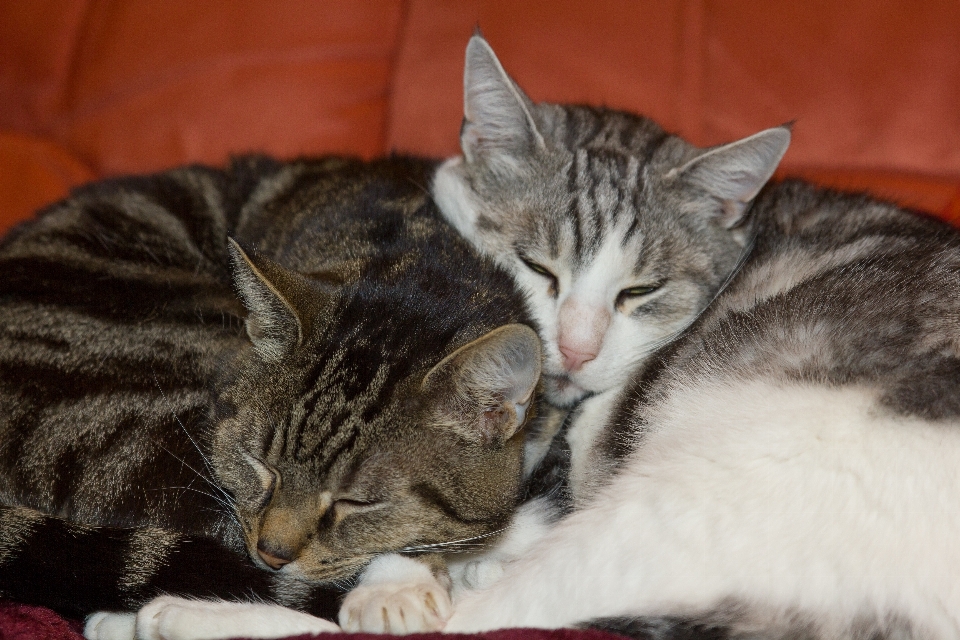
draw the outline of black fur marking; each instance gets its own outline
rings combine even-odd
[[[732,637],[726,629],[703,622],[675,617],[614,617],[612,618],[600,618],[578,625],[579,628],[600,630],[639,640],[727,640]]]

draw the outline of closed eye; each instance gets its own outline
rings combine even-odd
[[[373,506],[379,503],[376,501],[371,501],[339,498],[335,502],[335,504],[346,507],[359,508]]]
[[[550,281],[550,293],[555,296],[558,289],[558,279],[553,273],[544,266],[520,256],[520,260],[524,265],[537,274],[546,278]]]
[[[368,501],[364,500],[348,499],[341,498],[336,500],[333,505],[337,521],[351,514],[368,510],[380,506],[381,502],[373,500]]]
[[[616,301],[616,305],[620,306],[627,301],[643,297],[652,293],[659,289],[663,285],[660,284],[637,286],[624,289],[619,292]]]

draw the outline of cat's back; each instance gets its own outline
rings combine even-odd
[[[172,462],[187,468],[204,469],[193,443],[207,414],[210,379],[221,354],[239,344],[243,309],[232,290],[225,244],[243,188],[244,177],[201,167],[190,167],[152,176],[116,179],[88,185],[11,232],[0,244],[0,414],[0,457],[4,502],[36,507],[87,521],[101,520],[100,510],[121,503],[146,505],[142,512],[163,512],[162,504],[197,501],[178,491],[144,491],[137,467],[146,463],[156,465],[158,475]]]
[[[796,610],[825,626],[856,619],[880,627],[895,618],[928,626],[937,635],[959,624],[950,612],[960,607],[960,592],[953,577],[960,568],[955,539],[960,533],[960,515],[949,506],[960,487],[960,366],[960,238],[954,229],[883,203],[788,182],[768,190],[758,201],[758,234],[753,255],[690,331],[641,373],[615,416],[629,426],[634,446],[609,490],[635,502],[623,509],[656,523],[642,526],[639,537],[661,535],[664,526],[689,532],[697,540],[675,558],[668,571],[680,575],[696,566],[699,581],[665,581],[659,597],[715,603],[735,593],[766,611]],[[669,516],[656,505],[672,504]]]
[[[723,370],[727,376],[835,386],[861,385],[873,389],[880,404],[896,414],[936,419],[960,417],[960,391],[954,381],[960,379],[960,232],[943,223],[867,197],[822,190],[797,181],[774,185],[759,198],[755,210],[757,229],[754,251],[726,290],[721,293],[677,350],[678,361],[686,358],[692,369]]]

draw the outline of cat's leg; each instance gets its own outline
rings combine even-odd
[[[609,522],[588,522],[584,517],[586,510],[574,514],[558,524],[525,556],[503,563],[500,580],[476,590],[463,592],[458,598],[454,612],[444,628],[444,632],[473,632],[501,628],[537,627],[550,628],[568,626],[595,617],[620,596],[624,585],[619,580],[623,568],[615,557],[620,541],[613,540],[613,524]]]
[[[559,507],[553,496],[545,496],[528,501],[519,507],[508,529],[497,542],[480,553],[474,553],[467,555],[455,556],[448,560],[450,575],[453,583],[452,594],[455,603],[467,592],[488,587],[503,576],[506,565],[529,554],[560,517]]]
[[[449,584],[445,571],[439,572],[420,560],[393,554],[386,554],[375,559],[364,571],[357,586],[347,594],[339,614],[339,621],[344,631],[397,634],[434,631],[441,629],[452,612]]]
[[[192,640],[218,640],[235,637],[256,638],[276,638],[310,633],[339,632],[339,627],[332,622],[277,605],[235,602],[190,600],[172,596],[162,596],[151,601],[136,614],[96,613],[88,618],[84,632],[88,640]]]
[[[618,477],[595,495],[590,504],[559,521],[523,556],[505,564],[502,577],[487,588],[463,594],[444,630],[450,632],[472,632],[492,629],[529,627],[550,628],[569,627],[595,619],[665,611],[676,602],[716,602],[723,580],[704,559],[704,549],[690,534],[708,529],[706,508],[695,494],[690,501],[676,491],[664,491],[641,473]]]

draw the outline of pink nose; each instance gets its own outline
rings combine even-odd
[[[585,363],[595,359],[597,355],[596,353],[589,353],[577,351],[560,344],[559,348],[563,356],[563,364],[565,369],[569,371],[579,371]]]
[[[275,551],[272,553],[260,542],[257,547],[258,554],[265,563],[272,568],[278,570],[292,561],[292,558],[287,554],[281,551]]]

